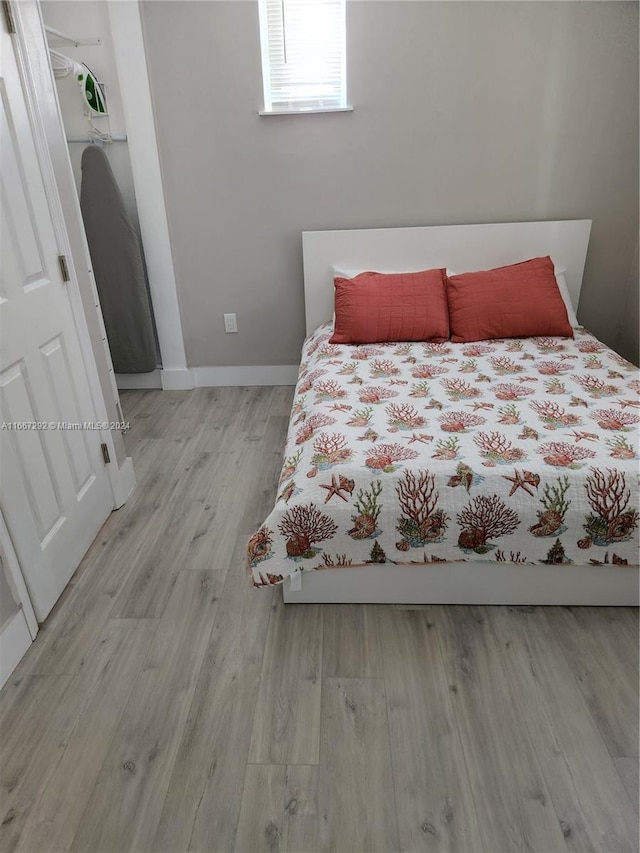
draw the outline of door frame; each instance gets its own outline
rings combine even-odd
[[[48,56],[48,49],[40,7],[37,0],[8,0],[14,31],[11,36],[19,72],[24,87],[26,108],[30,119],[33,137],[48,201],[59,253],[66,256],[70,279],[66,285],[90,389],[94,421],[106,425],[123,419],[96,287],[82,220],[56,91]],[[121,433],[117,430],[99,429],[100,441],[106,445],[110,461],[106,464],[115,510],[123,505],[135,487],[136,482],[131,457],[126,457]],[[88,326],[87,310],[92,310],[102,333],[103,351],[96,354]],[[64,209],[61,193],[61,181],[73,186],[72,205],[72,211]],[[82,243],[72,244],[69,231],[74,228]],[[80,288],[82,281],[91,291],[84,300]],[[96,355],[103,361],[102,380],[98,368]],[[104,390],[111,391],[112,405],[108,406]],[[58,170],[54,165],[50,148],[56,150]],[[41,97],[44,88],[49,97]]]
[[[147,64],[140,5],[138,0],[127,2],[108,2],[107,8],[111,31],[112,45],[120,87],[121,103],[125,121],[129,154],[136,198],[137,210],[149,279],[149,285],[162,364],[160,379],[163,390],[188,390],[195,387],[193,374],[187,363],[166,207]],[[141,387],[139,380],[134,387]]]
[[[29,632],[33,641],[38,631],[38,624],[25,582],[1,508],[0,509],[0,551],[6,576],[18,605],[22,608]]]
[[[16,610],[0,628],[0,690],[10,677],[17,665],[36,637],[39,627],[7,526],[0,507],[0,556],[4,573],[16,603]]]

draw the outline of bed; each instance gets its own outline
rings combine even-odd
[[[564,271],[571,300],[577,307],[591,223],[586,220],[303,233],[305,298],[307,330],[275,508],[247,543],[247,567],[255,587],[282,584],[285,602],[339,602],[638,605],[638,431],[640,395],[639,371],[582,328],[572,338],[546,337],[455,343],[398,342],[367,345],[332,344],[333,269],[420,270],[446,266],[455,270],[488,269],[547,254]]]

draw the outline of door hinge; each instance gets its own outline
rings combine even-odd
[[[109,464],[110,462],[110,456],[108,447],[106,443],[101,443],[101,448],[103,459],[105,464]]]
[[[70,278],[68,266],[67,261],[65,255],[59,255],[58,258],[60,268],[62,276],[63,282],[69,282]]]
[[[16,33],[15,21],[13,16],[13,12],[10,3],[6,0],[2,0],[2,4],[5,18],[7,24],[8,32],[14,34]]]

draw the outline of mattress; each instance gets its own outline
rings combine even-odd
[[[331,324],[324,324],[305,341],[275,508],[247,544],[247,562],[252,583],[259,587],[280,583],[299,572],[385,563],[449,563],[457,561],[489,562],[563,564],[638,565],[638,426],[640,419],[640,376],[638,370],[583,329],[576,329],[575,338],[539,338],[494,340],[463,344],[400,343],[352,346],[330,344]]]

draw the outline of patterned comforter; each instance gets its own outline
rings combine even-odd
[[[574,339],[550,338],[496,340],[467,344],[410,343],[350,346],[328,344],[332,329],[328,323],[306,339],[294,401],[276,507],[246,546],[249,569],[254,586],[274,585],[300,571],[381,563],[443,563],[460,560],[560,564],[638,564],[638,424],[640,420],[640,382],[638,370],[581,328]]]

